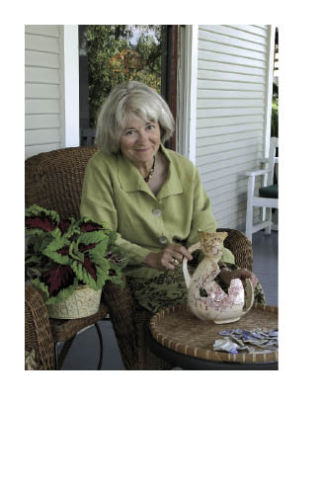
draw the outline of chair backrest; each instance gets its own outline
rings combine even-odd
[[[266,176],[263,183],[263,186],[268,186],[274,184],[274,174],[275,170],[276,154],[276,150],[278,146],[278,138],[274,137],[271,137],[270,140],[269,153],[268,157],[264,162],[264,167],[268,168],[270,167],[271,168],[269,172]]]
[[[271,137],[270,140],[269,154],[268,159],[270,162],[274,162],[274,158],[276,157],[276,149],[278,146],[278,138],[274,137]]]
[[[66,148],[43,153],[33,156],[26,160],[25,169],[25,196],[26,208],[33,204],[37,204],[48,209],[55,209],[63,218],[71,216],[79,217],[79,212],[83,180],[85,168],[89,159],[96,151],[96,147],[76,147],[72,148]]]

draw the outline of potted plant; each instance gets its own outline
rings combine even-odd
[[[102,289],[107,280],[122,285],[122,268],[126,265],[125,260],[120,249],[115,246],[116,233],[104,224],[95,222],[85,217],[77,220],[71,217],[67,219],[61,219],[56,211],[46,209],[35,204],[26,210],[26,277],[43,295],[48,308],[49,315],[54,318],[78,318],[98,312]]]

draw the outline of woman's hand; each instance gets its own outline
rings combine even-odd
[[[189,261],[193,259],[192,255],[189,252],[184,246],[177,244],[169,244],[165,249],[157,253],[152,252],[147,255],[143,263],[153,268],[161,270],[169,270],[173,271],[182,261],[185,256]]]

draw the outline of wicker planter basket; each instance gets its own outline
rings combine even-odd
[[[63,319],[76,319],[93,315],[98,312],[100,304],[102,290],[94,290],[88,286],[84,285],[85,286],[80,286],[64,301],[51,305],[47,305],[48,311],[50,318]]]

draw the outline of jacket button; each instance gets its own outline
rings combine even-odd
[[[160,243],[163,244],[167,244],[168,242],[168,238],[165,236],[160,236],[159,239]]]
[[[161,210],[159,209],[154,209],[152,212],[155,217],[159,217],[161,214]]]

